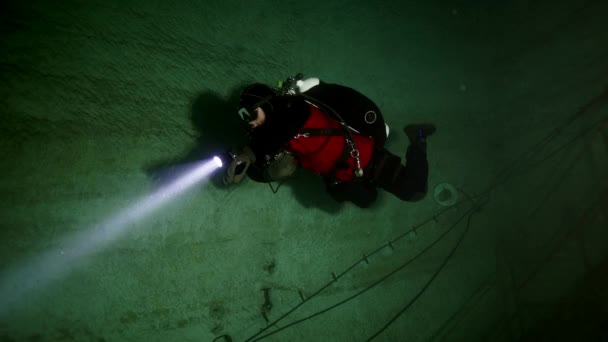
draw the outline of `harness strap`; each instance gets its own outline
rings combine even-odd
[[[326,173],[323,176],[330,179],[331,181],[335,181],[335,175],[339,170],[348,166],[347,161],[351,156],[351,153],[346,142],[347,139],[345,129],[343,128],[305,128],[300,131],[299,136],[307,137],[316,136],[343,136],[345,140],[341,154],[335,162],[332,168]],[[322,148],[314,152],[308,155],[319,153]]]
[[[303,137],[320,136],[342,136],[345,140],[341,154],[336,161],[330,171],[323,175],[324,177],[329,178],[332,182],[336,180],[336,175],[339,170],[348,166],[347,160],[351,157],[357,158],[357,163],[359,163],[358,157],[354,157],[349,149],[349,138],[352,138],[351,128],[346,126],[344,123],[338,128],[303,128],[295,138]],[[323,145],[319,149],[312,153],[306,155],[312,155],[321,151],[329,139],[327,139]],[[357,149],[353,140],[351,148]],[[357,133],[359,132],[353,131]]]
[[[302,134],[308,136],[345,136],[346,134],[343,128],[306,128],[302,129],[300,134]]]

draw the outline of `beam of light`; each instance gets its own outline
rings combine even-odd
[[[222,165],[217,156],[210,160],[196,163],[190,167],[174,181],[138,201],[102,223],[67,237],[56,243],[54,248],[45,251],[8,269],[6,267],[0,274],[0,318],[7,316],[23,302],[42,292],[48,286],[64,277],[83,263],[85,258],[89,257],[98,252],[105,246],[116,239],[132,225],[143,219],[185,191],[207,179],[216,170]]]

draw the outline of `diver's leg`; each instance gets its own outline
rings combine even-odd
[[[405,166],[401,165],[401,159],[385,149],[379,151],[378,162],[378,171],[375,178],[377,183],[380,187],[393,194],[402,200],[407,201],[417,201],[422,199],[426,195],[428,188],[428,174],[429,170],[426,152],[426,137],[434,132],[435,128],[430,125],[420,125],[416,126],[408,126],[404,130],[410,139],[410,145],[407,150]]]
[[[423,199],[428,190],[428,177],[429,169],[426,150],[426,138],[434,133],[436,129],[433,125],[426,124],[420,125],[409,125],[404,128],[404,132],[408,137],[410,141],[406,155],[406,164],[403,171],[397,179],[397,186],[403,190],[401,198],[408,201],[417,201]]]
[[[415,201],[421,199],[426,191],[426,176],[425,171],[429,172],[426,162],[425,156],[420,154],[420,150],[411,147],[408,149],[406,166],[401,164],[401,158],[384,149],[378,152],[376,169],[374,177],[374,182],[381,188],[389,192],[404,201]]]
[[[419,201],[426,195],[428,188],[428,172],[429,170],[426,152],[419,144],[411,144],[408,148],[406,155],[406,164],[402,169],[397,178],[393,186],[399,191],[398,197],[405,201]]]

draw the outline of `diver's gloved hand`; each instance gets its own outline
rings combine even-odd
[[[225,174],[223,178],[223,182],[225,185],[232,184],[238,184],[244,178],[249,167],[256,160],[255,155],[251,149],[246,145],[242,150],[235,153],[233,153],[233,160],[228,167]]]
[[[293,155],[286,152],[282,152],[274,157],[274,161],[273,161],[264,169],[263,174],[264,178],[268,181],[275,181],[273,182],[285,181],[293,176],[297,169],[297,165],[296,160]]]

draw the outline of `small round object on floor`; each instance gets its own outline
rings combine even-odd
[[[457,203],[458,197],[458,193],[454,186],[448,183],[439,183],[434,189],[434,200],[439,204],[447,207],[452,206]]]

